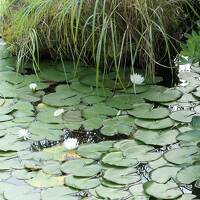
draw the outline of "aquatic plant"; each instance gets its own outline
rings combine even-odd
[[[98,81],[100,67],[103,66],[105,72],[114,67],[117,72],[117,79],[120,79],[120,68],[123,69],[128,65],[146,69],[146,75],[154,75],[155,71],[155,66],[172,67],[172,63],[171,58],[176,51],[177,43],[179,39],[177,30],[182,27],[189,11],[186,7],[192,8],[193,0],[180,0],[176,1],[162,0],[158,1],[154,0],[147,0],[143,1],[139,0],[125,1],[116,0],[112,1],[100,1],[80,0],[76,1],[70,0],[60,0],[59,2],[52,0],[22,0],[18,1],[12,1],[4,10],[4,28],[3,33],[4,37],[13,48],[13,52],[17,52],[18,60],[18,68],[23,64],[25,60],[31,58],[33,62],[33,67],[36,72],[40,69],[38,64],[40,55],[50,55],[54,59],[58,58],[60,59],[69,58],[74,60],[76,64],[82,61],[96,66],[96,76]]]

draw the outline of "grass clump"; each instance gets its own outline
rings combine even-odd
[[[77,63],[82,61],[96,66],[97,78],[99,73],[100,67],[103,66],[104,70],[109,70],[114,67],[117,72],[128,65],[133,67],[137,66],[146,69],[146,74],[154,75],[156,66],[168,67],[172,67],[171,58],[179,45],[180,33],[180,27],[184,26],[184,22],[189,15],[188,8],[192,10],[192,0],[178,0],[174,1],[168,0],[123,0],[98,0],[94,1],[88,0],[21,0],[17,1],[9,1],[9,5],[4,10],[4,26],[3,35],[7,42],[12,46],[18,57],[18,66],[21,66],[25,60],[33,59],[33,66],[36,72],[39,68],[38,64],[40,55],[51,55],[52,58],[56,59],[71,58]]]

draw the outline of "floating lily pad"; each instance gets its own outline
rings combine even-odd
[[[146,119],[162,119],[168,117],[170,112],[169,111],[168,109],[163,107],[153,108],[154,107],[150,104],[141,104],[140,106],[140,104],[137,106],[132,110],[128,111],[129,114],[137,118]]]
[[[150,176],[153,181],[159,183],[164,183],[168,182],[171,178],[173,179],[177,178],[176,177],[177,172],[180,170],[180,167],[167,166],[164,166],[160,167],[150,172]]]
[[[83,123],[84,128],[87,130],[91,131],[97,129],[98,129],[102,126],[103,122],[103,119],[99,118],[90,118],[92,119],[85,120]]]
[[[187,131],[178,135],[177,138],[177,140],[185,142],[192,142],[196,144],[199,142],[200,142],[200,130],[193,130],[191,131]]]
[[[170,116],[170,118],[176,121],[184,123],[189,123],[191,122],[193,117],[195,114],[195,112],[191,111],[176,111],[178,112],[173,112]]]
[[[64,173],[69,174],[71,174],[75,176],[82,177],[91,177],[97,175],[101,170],[101,166],[97,164],[85,164],[87,163],[83,160],[71,160],[73,161],[64,162],[66,163],[62,164],[61,169]]]
[[[174,122],[169,118],[165,118],[167,119],[155,120],[149,120],[137,119],[135,120],[135,124],[140,127],[153,130],[157,130],[169,128],[173,126],[174,124]]]
[[[124,156],[123,156],[122,152],[112,152],[110,153],[109,153],[105,156],[103,157],[102,162],[106,164],[112,165],[120,167],[125,167],[136,166],[138,162],[136,159],[133,159],[127,158]]]
[[[183,148],[173,149],[169,151],[164,154],[164,158],[169,162],[180,165],[183,164],[191,164],[193,161],[193,155],[198,151],[196,147],[181,147]]]
[[[163,131],[159,130],[154,130],[156,131],[151,130],[139,129],[134,135],[135,139],[137,139],[145,143],[146,144],[154,145],[163,146],[170,144],[175,143],[177,142],[176,138],[179,133],[176,129]]]
[[[149,200],[150,197],[145,193],[143,188],[143,184],[138,184],[131,186],[129,189],[129,190],[135,200],[141,200],[139,199],[144,200]]]
[[[120,169],[115,168],[106,170],[103,176],[103,178],[107,180],[108,181],[109,181],[113,182],[117,184],[121,184],[126,185],[138,182],[141,178],[140,177],[136,172],[137,172],[137,169],[135,168],[130,167],[130,168],[121,169],[119,168]]]
[[[132,109],[134,105],[134,104],[143,103],[144,101],[144,100],[134,95],[129,94],[131,95],[125,94],[127,95],[116,95],[109,99],[108,98],[107,105],[108,105],[114,108],[120,109],[121,110],[125,110]]]
[[[159,199],[174,199],[181,196],[182,195],[182,191],[179,189],[177,184],[173,182],[168,182],[165,184],[161,184],[151,181],[144,183],[144,185],[145,193]]]
[[[96,193],[102,198],[105,199],[109,199],[113,200],[118,199],[124,199],[128,197],[129,196],[129,192],[118,189],[115,189],[102,186],[99,186],[99,187],[95,189]]]
[[[155,102],[161,102],[163,103],[170,102],[174,101],[178,99],[182,96],[182,93],[178,90],[174,89],[170,89],[162,86],[151,86],[153,87],[146,92],[141,95],[144,98],[150,101]]]
[[[65,177],[65,185],[66,185],[73,188],[77,189],[84,190],[95,188],[99,185],[100,185],[100,180],[97,178],[81,178],[75,177],[71,175],[69,175]]]
[[[193,165],[195,166],[191,166],[181,169],[177,174],[177,179],[180,183],[185,184],[190,184],[200,179],[200,165],[195,165],[197,166]]]
[[[44,173],[41,171],[39,171],[37,175],[33,178],[29,180],[26,180],[26,182],[34,187],[43,188],[53,187],[58,186],[62,186],[64,183],[64,176],[55,176],[49,175],[45,173]]]

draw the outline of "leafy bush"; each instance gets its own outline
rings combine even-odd
[[[198,21],[197,24],[197,29],[192,31],[192,33],[190,34],[185,34],[185,36],[187,39],[187,40],[186,44],[182,44],[182,49],[181,54],[184,56],[188,56],[189,58],[192,62],[196,62],[200,61],[200,21]]]
[[[57,1],[53,0],[20,0],[18,1],[11,1],[10,5],[5,10],[4,30],[3,34],[8,43],[12,45],[14,52],[17,52],[19,66],[25,60],[32,58],[34,65],[34,69],[37,70],[39,55],[48,53],[54,58],[71,58],[77,62],[82,61],[96,66],[98,78],[100,66],[104,66],[104,69],[109,69],[114,66],[117,71],[122,67],[128,65],[146,68],[147,74],[154,74],[156,65],[168,67],[172,66],[171,59],[171,52],[176,52],[176,48],[179,44],[178,42],[177,31],[183,24],[188,15],[186,7],[189,5],[192,6],[193,0],[179,0],[175,1],[167,0],[122,0],[98,0],[94,1],[88,0],[61,0]]]

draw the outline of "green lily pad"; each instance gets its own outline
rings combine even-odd
[[[44,173],[41,171],[39,171],[37,175],[33,178],[29,180],[26,180],[27,183],[34,187],[41,188],[46,188],[51,187],[60,186],[64,185],[64,176],[54,176]]]
[[[154,145],[163,146],[170,144],[175,143],[177,142],[176,138],[179,133],[176,129],[171,130],[167,130],[163,131],[159,130],[154,131],[152,130],[139,129],[134,135],[135,139],[139,140],[145,143],[146,144]]]
[[[124,156],[123,156],[122,152],[112,152],[110,153],[109,153],[105,156],[103,157],[102,161],[103,163],[115,166],[121,167],[125,167],[136,166],[138,162],[136,159],[133,159],[127,158]]]
[[[191,142],[197,144],[199,141],[200,143],[200,130],[193,130],[191,131],[187,131],[178,135],[177,138],[177,140],[184,142]]]
[[[79,198],[80,197],[71,196],[77,193],[78,191],[72,188],[66,187],[67,186],[62,186],[60,187],[48,188],[47,190],[43,190],[41,193],[42,200],[67,200],[65,199],[72,200],[78,200]]]
[[[163,167],[160,167],[150,172],[150,176],[153,181],[159,183],[163,183],[163,184],[168,182],[171,178],[175,179],[176,177],[177,172],[180,170],[180,167],[165,166],[161,166]]]
[[[95,130],[101,128],[101,127],[103,123],[102,121],[104,120],[100,118],[92,118],[85,120],[83,123],[83,125],[85,129],[90,131]]]
[[[73,161],[68,161],[63,164],[62,163],[61,170],[66,174],[71,174],[75,176],[82,177],[91,177],[96,175],[101,172],[101,166],[97,164],[88,164],[83,160],[71,160]]]
[[[143,185],[144,184],[138,184],[131,186],[129,189],[130,193],[131,193],[133,198],[135,199],[133,200],[148,200],[151,198],[144,192]]]
[[[136,119],[135,122],[136,125],[143,128],[153,130],[157,130],[169,128],[173,126],[174,124],[174,122],[169,118],[165,118],[167,119],[155,120],[150,120]]]
[[[138,182],[141,178],[140,177],[136,172],[137,172],[137,169],[132,167],[128,168],[122,169],[113,168],[106,170],[103,176],[103,178],[107,180],[117,184],[126,185]]]
[[[178,90],[174,89],[170,89],[162,86],[151,86],[153,87],[146,92],[141,95],[144,98],[149,101],[156,102],[161,102],[159,103],[163,102],[162,103],[170,102],[174,101],[178,99],[182,96],[182,93]]]
[[[129,114],[137,118],[146,119],[162,119],[168,117],[170,112],[169,111],[168,109],[163,107],[153,108],[154,107],[150,104],[141,104],[140,106],[140,104],[137,106],[132,110],[128,111]]]
[[[174,199],[181,196],[182,195],[182,191],[179,189],[177,184],[173,182],[167,182],[166,184],[162,184],[156,183],[152,181],[150,181],[145,183],[144,182],[144,187],[145,193],[147,193],[149,195],[159,199]]]
[[[196,147],[181,147],[183,148],[173,149],[169,151],[164,154],[164,158],[169,162],[179,165],[184,164],[191,164],[193,161],[193,155],[197,153],[198,151]]]
[[[176,121],[184,123],[189,123],[191,122],[193,117],[195,114],[195,112],[191,111],[176,111],[178,112],[173,112],[170,116],[170,118]]]
[[[76,189],[85,190],[95,188],[100,185],[100,180],[97,178],[84,178],[74,177],[73,175],[69,175],[65,177],[65,185]]]
[[[177,177],[176,175],[178,181],[183,184],[190,184],[200,179],[200,165],[193,165],[195,166],[190,166],[182,169],[177,173]]]
[[[105,199],[109,199],[113,200],[118,199],[124,199],[128,197],[129,196],[129,192],[118,189],[111,188],[105,187],[101,185],[100,187],[99,185],[99,187],[95,189],[96,193],[102,198]]]
[[[125,94],[127,95],[116,95],[111,98],[106,101],[108,102],[106,102],[108,106],[122,110],[126,110],[131,109],[133,108],[134,104],[143,103],[144,101],[144,100],[134,95],[129,94],[131,95]]]

